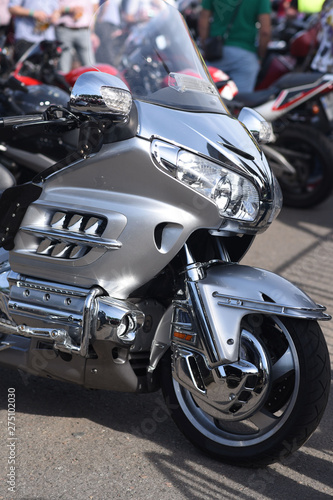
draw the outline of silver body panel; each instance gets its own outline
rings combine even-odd
[[[156,136],[182,142],[188,149],[195,149],[207,156],[214,152],[217,160],[227,162],[231,168],[249,176],[254,175],[258,188],[263,190],[265,182],[272,175],[260,152],[239,122],[226,115],[218,115],[186,113],[141,103],[139,107],[139,126],[139,137],[112,144],[107,144],[97,153],[48,178],[45,183],[41,197],[29,207],[15,242],[15,247],[10,256],[11,270],[25,275],[28,264],[30,274],[36,278],[65,283],[88,288],[98,284],[114,297],[125,298],[134,290],[145,283],[163,269],[180,250],[192,232],[200,228],[219,229],[222,222],[214,203],[163,172],[154,163],[150,154],[150,139]],[[50,220],[55,212],[62,211],[107,219],[106,229],[101,236],[109,245],[94,247],[82,257],[61,260],[44,254],[37,254],[36,250],[41,241],[41,234],[50,230]],[[237,137],[241,146],[254,157],[250,160],[222,146],[221,142],[234,143]],[[69,242],[69,232],[66,237],[54,236],[54,240]],[[221,137],[215,132],[220,129],[227,130],[226,137]],[[205,135],[194,130],[193,125],[205,130]],[[159,226],[163,230],[157,241],[156,230]],[[115,240],[118,244],[113,248],[109,244]]]

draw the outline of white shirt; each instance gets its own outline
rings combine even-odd
[[[9,0],[0,0],[0,26],[6,26],[9,24],[11,17],[8,7]]]
[[[332,0],[323,11],[321,15],[321,22],[320,43],[319,47],[315,56],[311,64],[311,69],[324,73],[329,72],[333,72],[333,2]]]

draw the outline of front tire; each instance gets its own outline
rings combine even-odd
[[[171,369],[171,353],[167,354],[161,363],[161,385],[165,400],[174,421],[181,431],[193,444],[211,457],[231,464],[250,467],[264,466],[281,460],[302,446],[318,426],[327,404],[330,387],[330,366],[328,350],[322,331],[316,322],[310,321],[253,315],[243,322],[242,328],[253,335],[270,358],[271,366],[268,394],[263,399],[260,407],[255,407],[252,415],[247,415],[247,419],[234,421],[221,412],[220,419],[207,414],[190,392],[173,379]]]

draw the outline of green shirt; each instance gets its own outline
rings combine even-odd
[[[257,27],[258,16],[262,14],[271,13],[271,0],[243,0],[240,6],[236,17],[229,32],[225,45],[237,46],[252,52],[257,52],[256,41],[258,29]],[[214,36],[223,35],[232,18],[233,13],[237,4],[236,0],[202,0],[202,8],[213,12],[213,19],[210,28],[210,36]]]

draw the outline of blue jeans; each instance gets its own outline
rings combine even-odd
[[[232,46],[225,46],[223,49],[223,56],[220,60],[212,62],[211,65],[222,70],[230,76],[238,87],[239,92],[250,92],[254,90],[255,85],[260,66],[258,56],[254,53],[238,47]]]

